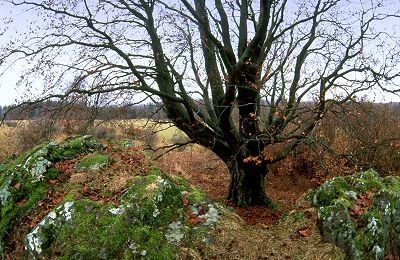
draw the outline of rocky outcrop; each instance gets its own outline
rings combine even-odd
[[[39,201],[44,198],[48,191],[44,181],[53,179],[57,177],[58,171],[53,166],[57,161],[74,158],[76,155],[101,149],[102,145],[93,137],[88,135],[79,137],[71,138],[60,144],[53,142],[45,143],[37,146],[15,159],[3,162],[0,166],[0,255],[3,259],[6,244],[8,231],[12,226],[16,220],[25,216],[31,212]]]
[[[203,193],[188,186],[184,180],[168,176],[156,171],[148,176],[140,176],[136,178],[131,186],[122,196],[118,207],[111,205],[104,205],[88,200],[78,200],[66,201],[46,216],[27,236],[25,240],[25,247],[30,259],[43,259],[55,257],[81,259],[135,259],[144,257],[150,259],[178,259],[179,251],[177,246],[185,248],[197,243],[206,243],[209,238],[209,230],[218,219],[218,206],[210,202]]]
[[[188,185],[185,179],[166,175],[153,166],[148,175],[135,177],[118,201],[97,201],[90,197],[82,197],[73,189],[67,189],[68,185],[61,185],[64,196],[53,205],[53,209],[27,234],[24,240],[25,256],[29,259],[65,258],[82,259],[112,259],[119,258],[134,259],[138,258],[161,259],[177,259],[181,250],[212,241],[210,230],[218,218],[220,206],[211,202],[202,192]],[[53,184],[67,179],[55,166],[56,162],[73,159],[84,153],[79,160],[72,160],[72,168],[82,174],[90,174],[112,164],[111,156],[103,153],[105,146],[92,136],[84,136],[69,139],[62,143],[49,142],[35,147],[18,158],[4,162],[0,167],[0,258],[4,258],[9,234],[14,224],[38,209],[38,205],[55,192]],[[112,150],[120,147],[131,147],[133,143],[125,141],[118,145],[112,146]]]
[[[328,181],[316,190],[309,193],[308,197],[317,208],[318,216],[318,223],[322,234],[327,241],[334,243],[345,251],[348,259],[382,259],[386,256],[398,257],[400,253],[400,178],[396,176],[390,176],[382,178],[373,170],[369,170],[344,177],[336,177]]]

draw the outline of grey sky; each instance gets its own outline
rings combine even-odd
[[[18,38],[18,35],[23,35],[23,33],[28,32],[27,25],[31,19],[38,19],[32,12],[28,12],[15,9],[12,5],[5,3],[0,0],[0,21],[3,25],[0,24],[0,47],[3,45],[12,37]],[[17,86],[17,82],[22,71],[28,67],[25,62],[20,61],[6,68],[0,64],[0,105],[9,105],[15,103],[17,98],[21,97],[22,92],[24,92],[23,88]],[[383,102],[388,102],[392,101],[399,102],[400,100],[398,96],[387,94],[383,95],[380,93],[374,93],[370,92],[366,94],[373,100],[374,96],[379,97],[374,101]],[[9,29],[2,35],[2,28],[8,25],[4,23],[9,21],[8,17],[14,17],[13,21],[9,24]],[[399,25],[393,24],[385,23],[384,27],[400,31]],[[40,90],[41,86],[39,80],[32,86]],[[399,10],[400,8],[400,0],[396,4],[392,5],[393,8]]]

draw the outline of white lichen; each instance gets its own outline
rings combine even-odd
[[[375,245],[372,250],[373,250],[374,253],[375,251],[375,255],[376,259],[379,259],[381,255],[384,251],[382,248],[377,245]]]
[[[64,208],[62,212],[62,213],[66,221],[68,221],[72,219],[72,213],[71,208],[74,203],[75,202],[67,202],[64,204]]]
[[[199,211],[196,206],[192,205],[190,205],[190,209],[191,213],[195,215],[199,215]]]
[[[373,234],[374,235],[375,235],[378,229],[378,219],[377,219],[373,217],[372,217],[371,221],[368,223],[367,227]]]
[[[11,174],[5,181],[3,185],[0,190],[0,201],[2,205],[4,205],[8,202],[11,195],[10,190],[9,192],[9,187],[11,183],[13,178],[13,174]]]
[[[358,193],[354,191],[347,191],[343,193],[345,194],[343,195],[345,195],[350,198],[356,200],[354,199],[358,199],[357,198]]]
[[[157,194],[155,198],[156,203],[157,202],[161,202],[163,198],[162,195],[163,194]]]
[[[31,167],[30,172],[33,178],[33,182],[37,182],[42,180],[44,178],[44,174],[47,170],[48,167],[51,166],[52,163],[48,160],[42,157],[39,157],[33,164]]]
[[[111,214],[115,215],[119,215],[123,213],[124,211],[124,209],[122,208],[112,208],[108,210]]]
[[[160,214],[160,210],[158,209],[156,205],[155,206],[154,204],[155,208],[152,215],[153,215],[154,219],[155,218]]]
[[[181,241],[184,237],[184,233],[183,230],[184,228],[181,222],[180,221],[176,221],[169,224],[167,234],[166,232],[165,237],[169,243],[177,243]]]
[[[208,210],[205,214],[198,216],[201,218],[205,219],[204,225],[207,226],[213,225],[216,221],[217,222],[219,214],[218,210],[213,206],[215,205],[209,204],[208,206]]]
[[[133,254],[137,253],[138,246],[137,245],[133,240],[132,244],[131,242],[129,246],[128,246],[131,251],[133,252],[131,253],[135,253]]]
[[[37,252],[35,253],[39,254],[42,252],[42,248],[41,247],[43,242],[42,241],[38,235],[39,228],[39,224],[35,229],[26,236],[27,244],[29,246],[25,246],[25,249],[28,250],[28,249],[32,252]]]

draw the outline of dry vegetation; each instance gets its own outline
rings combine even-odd
[[[398,108],[393,105],[379,105],[368,103],[361,103],[339,108],[328,113],[309,138],[285,159],[271,166],[269,170],[271,174],[290,176],[303,175],[315,182],[319,183],[334,176],[347,174],[360,170],[365,170],[372,168],[385,175],[400,173],[400,113]],[[160,124],[154,121],[146,120],[129,120],[95,121],[93,126],[88,127],[87,122],[78,120],[63,120],[55,122],[48,118],[34,120],[6,121],[0,127],[0,160],[13,154],[18,154],[43,141],[53,139],[60,140],[71,135],[88,133],[103,139],[116,139],[125,138],[141,141],[145,148],[153,151],[162,146],[169,145],[174,142],[184,143],[188,138],[175,127],[168,123]],[[189,169],[193,157],[202,158],[199,167],[215,167],[213,162],[218,160],[215,156],[196,145],[189,145],[185,148],[177,150],[171,155],[164,156],[160,160],[161,165],[167,159],[167,171],[183,172]],[[265,154],[273,154],[280,148],[271,146]]]
[[[324,258],[324,254],[336,253],[335,247],[323,242],[315,225],[315,218],[314,214],[307,215],[300,221],[288,221],[278,222],[282,217],[290,214],[298,199],[311,188],[315,187],[325,180],[338,175],[348,174],[361,169],[373,168],[382,174],[400,174],[400,115],[387,107],[376,107],[368,104],[363,107],[353,107],[347,110],[328,114],[306,142],[300,146],[286,159],[270,166],[267,178],[266,194],[274,200],[278,207],[274,209],[262,207],[238,208],[226,201],[225,197],[229,183],[229,174],[225,165],[212,152],[195,145],[173,151],[161,157],[157,162],[158,166],[166,172],[183,176],[193,185],[200,187],[214,199],[235,208],[244,221],[229,215],[215,229],[217,239],[211,247],[203,250],[210,250],[218,257],[225,259],[233,257],[240,259],[281,259],[295,256],[303,259]],[[15,153],[19,153],[40,142],[49,139],[61,139],[72,134],[83,134],[79,125],[85,123],[77,121],[46,125],[45,119],[36,121],[7,122],[0,127],[0,160]],[[155,147],[169,144],[174,141],[182,142],[186,140],[185,136],[170,125],[161,126],[145,120],[119,120],[110,122],[95,121],[95,126],[88,132],[102,139],[114,138],[119,139],[125,138],[139,141],[145,147]],[[123,182],[129,180],[134,174],[129,163],[126,169],[122,164],[117,164],[118,169],[112,169],[97,176],[82,176],[77,173],[71,176],[71,181],[89,187],[81,191],[90,195],[96,190],[100,195],[103,183],[107,183],[107,190],[114,190],[114,187],[123,187]],[[135,159],[122,157],[117,160],[137,160]],[[143,158],[133,164],[138,164]]]

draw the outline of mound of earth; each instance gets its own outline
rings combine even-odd
[[[294,210],[282,216],[279,222],[262,221],[269,224],[250,225],[231,208],[214,202],[204,193],[189,183],[184,177],[166,174],[160,170],[147,157],[140,146],[129,140],[116,141],[112,140],[102,141],[89,136],[83,136],[68,139],[62,143],[44,143],[15,158],[9,158],[0,165],[0,258],[11,259],[27,258],[32,259],[76,258],[83,259],[246,259],[323,259],[370,258],[377,259],[396,257],[399,249],[400,211],[400,179],[396,177],[381,178],[373,170],[344,177],[336,177],[299,199]],[[213,179],[217,187],[225,180]]]
[[[173,178],[159,172],[148,174],[148,176],[137,176],[129,189],[121,196],[118,208],[110,204],[101,204],[88,199],[76,200],[68,198],[59,206],[48,214],[25,238],[25,246],[29,259],[40,259],[57,257],[79,259],[135,259],[143,257],[151,259],[174,259],[180,254],[179,249],[207,242],[209,238],[209,229],[218,219],[218,206],[208,201],[204,195],[198,191],[187,186],[183,180]]]
[[[400,255],[400,178],[396,176],[388,176],[382,179],[374,170],[370,170],[343,177],[336,177],[325,183],[317,189],[309,193],[308,197],[316,207],[318,218],[318,224],[322,233],[324,238],[328,241],[334,243],[346,252],[346,257],[352,259],[397,259]]]
[[[166,175],[153,166],[143,163],[145,159],[130,141],[102,143],[89,135],[70,139],[61,144],[52,142],[40,145],[15,159],[9,159],[1,165],[0,207],[1,213],[0,247],[2,258],[17,258],[26,257],[30,259],[64,258],[97,259],[147,258],[154,259],[173,259],[183,254],[201,258],[195,248],[202,247],[213,240],[210,230],[217,221],[221,206],[212,202],[204,193],[190,186],[183,178]],[[139,162],[135,163],[137,170],[121,181],[126,169],[136,158]],[[39,214],[43,209],[46,214]],[[122,173],[118,178],[116,172]]]

